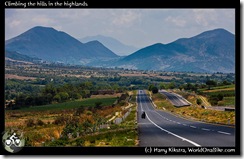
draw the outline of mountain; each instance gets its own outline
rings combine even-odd
[[[162,44],[160,43],[149,46],[139,50],[132,54],[118,61],[114,66],[126,68],[146,70],[154,70],[173,71],[177,71],[210,72],[216,72],[231,73],[235,72],[235,35],[223,29],[217,29],[213,30],[207,31],[196,36],[189,38],[182,38],[168,44]]]
[[[36,58],[28,57],[30,56],[20,54],[17,52],[5,51],[5,58],[8,58],[13,60],[22,61],[32,62],[36,61],[40,61],[40,59]]]
[[[79,41],[68,34],[64,32],[58,31],[53,28],[37,26],[23,33],[18,36],[6,41],[5,42],[5,50],[10,51],[15,51],[21,54],[42,59],[43,60],[55,62],[60,62],[72,64],[86,64],[94,60],[98,60],[109,59],[117,58],[118,56],[99,42],[98,41],[94,41],[84,44]]]
[[[128,55],[138,50],[139,49],[133,46],[126,45],[115,39],[114,38],[101,35],[97,35],[95,36],[89,36],[79,39],[81,42],[85,43],[96,40],[100,42],[105,46],[118,55],[123,56]]]

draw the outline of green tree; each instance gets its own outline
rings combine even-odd
[[[155,85],[153,88],[152,86],[152,93],[154,94],[158,93],[158,89]]]
[[[166,85],[164,83],[160,83],[159,85],[159,89],[166,89]]]
[[[222,85],[230,85],[231,83],[225,80],[222,82]]]
[[[207,87],[208,85],[208,89],[212,89],[210,88],[213,87],[217,85],[217,82],[213,80],[209,80],[207,81],[206,82]]]
[[[55,95],[55,97],[54,95],[53,100],[57,102],[61,102],[61,98],[59,94]]]
[[[50,84],[46,85],[43,91],[43,93],[44,95],[49,93],[53,96],[55,96],[57,92],[57,90],[54,86],[53,84]]]
[[[69,94],[66,92],[61,92],[57,94],[60,96],[61,100],[61,102],[67,101],[69,97]]]
[[[202,100],[198,98],[197,99],[196,103],[199,105],[201,105],[202,104]]]
[[[220,94],[217,95],[217,97],[219,101],[223,100],[224,96],[224,95],[220,93]]]
[[[152,88],[155,86],[152,84],[150,84],[148,88],[149,91],[152,91]]]
[[[22,94],[21,94],[17,96],[15,102],[17,104],[14,104],[18,107],[22,107],[25,106],[26,99],[26,95]]]
[[[168,86],[169,89],[174,89],[176,86],[175,82],[170,82],[170,84]]]

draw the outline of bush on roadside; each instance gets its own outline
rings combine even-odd
[[[25,122],[27,127],[31,127],[35,126],[35,124],[34,119],[27,119],[29,120],[25,120],[27,121]]]

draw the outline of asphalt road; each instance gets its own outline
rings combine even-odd
[[[188,106],[192,104],[189,102],[181,96],[177,94],[165,91],[166,90],[160,90],[159,93],[164,94],[170,101],[174,106],[179,107],[184,106]]]
[[[137,98],[138,106],[138,116],[139,142],[139,146],[156,146],[167,147],[171,146],[180,147],[195,147],[193,146],[200,147],[235,147],[235,129],[230,127],[210,124],[194,121],[188,120],[175,116],[170,113],[163,111],[156,110],[153,106],[151,102],[148,97],[143,90],[139,90]],[[146,118],[144,119],[141,118],[141,115],[144,110],[146,114]]]

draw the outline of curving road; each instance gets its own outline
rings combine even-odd
[[[235,129],[230,127],[208,124],[200,122],[192,121],[177,117],[167,112],[163,111],[157,110],[153,107],[151,102],[146,94],[144,90],[139,90],[137,95],[138,111],[138,121],[139,137],[140,143],[139,141],[139,146],[161,146],[161,147],[165,146],[194,147],[194,146],[199,147],[211,147],[215,146],[224,147],[235,147]],[[146,113],[146,119],[142,119],[141,115],[144,110]]]
[[[191,103],[181,96],[177,94],[168,92],[164,90],[160,90],[159,93],[164,94],[172,104],[173,105],[177,107],[187,106],[191,105]]]

